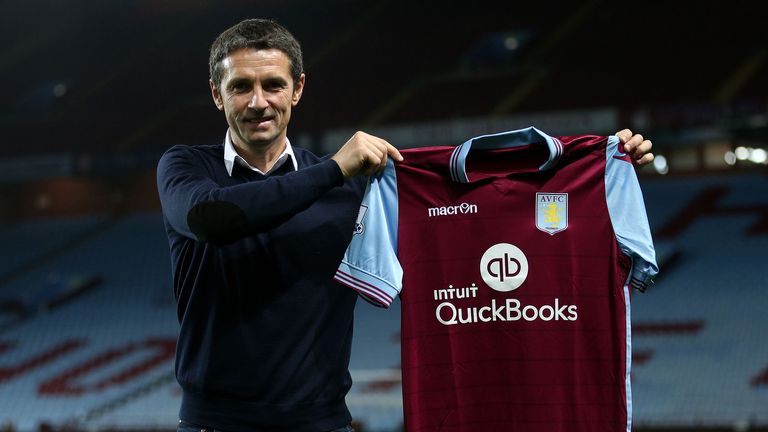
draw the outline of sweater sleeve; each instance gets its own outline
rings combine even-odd
[[[223,187],[213,179],[201,156],[188,146],[174,146],[161,157],[157,169],[157,186],[163,212],[171,227],[180,234],[198,241],[207,241],[217,244],[226,244],[246,236],[272,229],[308,207],[329,190],[343,184],[344,178],[336,162],[329,158],[317,164],[280,176],[267,177],[263,180]]]

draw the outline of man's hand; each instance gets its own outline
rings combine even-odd
[[[386,141],[373,135],[358,131],[338,151],[332,158],[336,161],[345,177],[350,177],[360,175],[370,175],[379,172],[385,168],[388,156],[398,161],[404,160],[397,149]]]
[[[652,147],[652,141],[645,139],[639,134],[633,134],[631,130],[628,129],[624,129],[614,134],[619,137],[623,145],[623,151],[631,156],[631,158],[636,166],[640,166],[645,165],[653,161],[654,157],[653,153],[649,153]]]

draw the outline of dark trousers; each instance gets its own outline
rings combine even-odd
[[[179,420],[177,432],[224,432],[213,428],[202,426],[196,425],[180,420]],[[320,432],[355,432],[353,428],[349,425],[340,428],[327,431],[317,431]]]

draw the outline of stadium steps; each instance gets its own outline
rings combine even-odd
[[[80,348],[84,345],[84,341],[80,340],[66,340],[47,350],[31,357],[16,365],[0,367],[0,384],[17,376],[46,364],[60,357]],[[0,354],[12,347],[16,343],[4,342],[0,346]]]
[[[43,421],[57,425],[70,424],[87,415],[97,419],[116,419],[108,413],[118,413],[123,425],[134,425],[142,419],[135,410],[122,417],[123,407],[151,399],[144,394],[173,372],[173,348],[178,330],[169,281],[167,241],[164,236],[161,216],[157,213],[125,216],[65,253],[45,262],[40,268],[13,281],[6,288],[20,292],[39,283],[47,274],[71,272],[99,273],[106,276],[100,289],[16,325],[0,337],[3,348],[0,354],[0,369],[13,374],[0,382],[0,420],[11,419],[21,431],[31,429]],[[172,425],[177,414],[178,401],[163,396],[161,402],[142,408],[155,418],[165,418],[165,425]],[[72,349],[62,352],[62,342]],[[164,348],[156,346],[160,339]]]
[[[74,274],[69,272],[51,275],[52,280],[39,280],[35,285],[28,285],[23,291],[13,286],[18,280],[35,274],[60,257],[65,256],[92,239],[97,237],[115,223],[116,218],[95,217],[91,218],[61,220],[45,223],[39,221],[4,227],[0,234],[1,241],[0,254],[8,258],[3,260],[6,266],[0,273],[0,334],[32,317],[38,313],[52,309],[72,300],[99,285],[103,280],[96,274]],[[37,247],[31,248],[31,243]]]
[[[109,414],[116,412],[127,405],[144,397],[168,385],[176,382],[175,373],[171,371],[160,375],[160,376],[133,390],[114,399],[105,402],[90,409],[83,415],[77,419],[77,423],[84,424],[93,422],[97,422]]]
[[[94,238],[100,236],[117,222],[118,218],[113,217],[100,221],[96,222],[91,226],[80,232],[57,243],[52,243],[48,249],[41,251],[35,256],[30,257],[27,261],[22,263],[0,275],[0,286],[7,285],[25,274],[33,272],[43,267],[57,258],[68,253]],[[24,247],[21,243],[18,247]]]

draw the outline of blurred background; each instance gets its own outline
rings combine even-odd
[[[638,170],[662,270],[656,285],[633,302],[633,407],[636,431],[768,431],[768,284],[762,273],[768,249],[768,13],[758,2],[734,1],[618,2],[600,1],[484,2],[308,0],[215,1],[211,0],[57,1],[0,2],[0,79],[5,89],[0,105],[0,431],[174,431],[181,396],[172,371],[177,324],[170,280],[170,261],[155,185],[155,165],[163,151],[175,144],[208,144],[222,142],[227,124],[212,102],[208,85],[208,48],[218,33],[246,17],[269,17],[283,23],[303,44],[307,77],[305,92],[288,131],[293,144],[324,154],[335,151],[358,128],[382,136],[397,146],[456,145],[473,136],[534,125],[552,135],[588,133],[609,134],[627,127],[653,140],[656,162]],[[347,399],[359,431],[401,431],[398,304],[386,312],[359,301],[351,368],[355,385]]]

